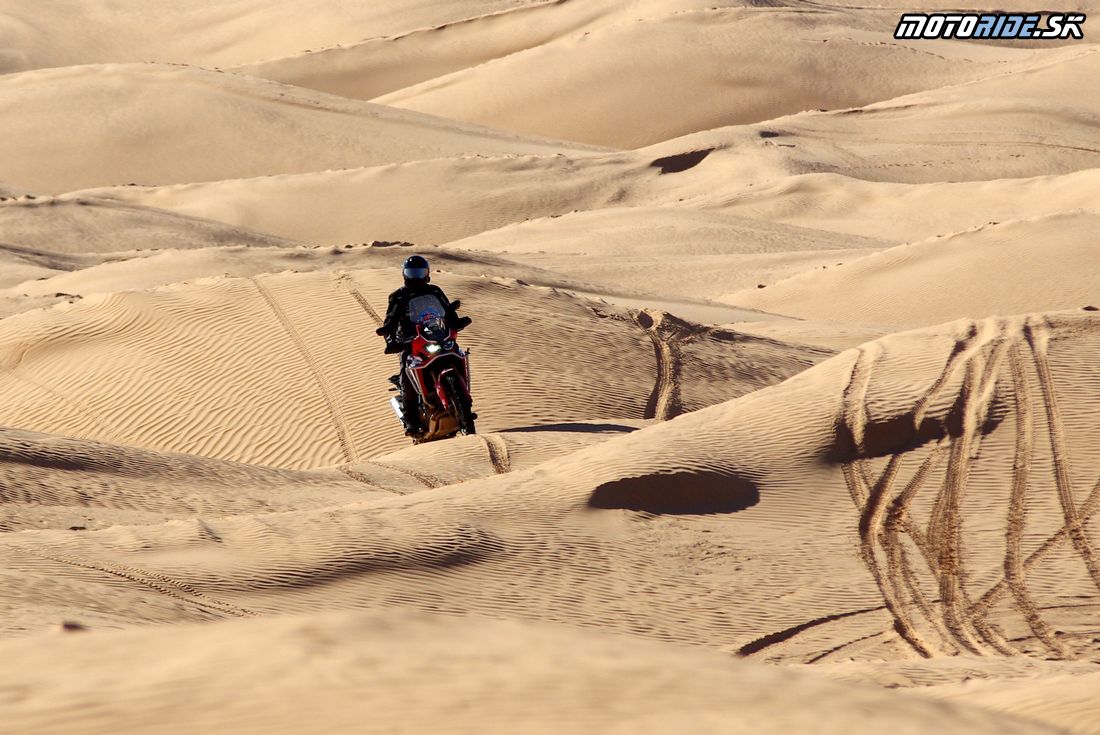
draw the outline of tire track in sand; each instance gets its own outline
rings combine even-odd
[[[841,413],[838,423],[838,440],[853,452],[853,459],[843,464],[842,469],[852,499],[860,513],[859,524],[860,554],[880,590],[886,607],[894,618],[896,632],[921,656],[930,657],[934,649],[925,642],[913,623],[902,598],[895,594],[897,587],[888,577],[879,563],[876,548],[887,506],[886,501],[900,462],[899,455],[893,455],[879,480],[871,482],[861,457],[866,453],[866,398],[874,363],[881,354],[881,348],[876,342],[868,346],[859,348],[849,381],[843,393]]]
[[[643,310],[635,314],[634,322],[643,329],[650,338],[654,347],[656,366],[656,376],[655,383],[642,418],[666,421],[683,413],[681,393],[681,378],[682,356],[678,342],[682,339],[682,330],[669,317],[666,313]]]
[[[1084,525],[1100,508],[1100,479],[1095,484],[1082,504],[1078,507],[1074,501],[1065,445],[1064,426],[1056,399],[1047,353],[1050,324],[1045,320],[1039,324],[1029,321],[1021,328],[1031,354],[1031,360],[1044,402],[1056,489],[1063,512],[1064,525],[1025,559],[1021,559],[1021,544],[1026,516],[1024,501],[1030,488],[1030,460],[1034,447],[1034,412],[1031,406],[1031,390],[1020,349],[1015,347],[1009,358],[1017,393],[1017,434],[1013,473],[1013,483],[1006,534],[1005,575],[973,605],[970,615],[983,615],[1008,593],[1012,595],[1030,627],[1042,644],[1055,654],[1068,657],[1070,653],[1043,619],[1025,584],[1026,572],[1067,539],[1082,558],[1094,583],[1099,589],[1092,546],[1085,533]]]
[[[961,502],[968,482],[972,458],[976,457],[983,438],[983,427],[988,421],[1004,355],[1012,342],[1008,336],[1008,323],[1000,320],[982,322],[981,329],[972,332],[971,343],[956,368],[964,370],[962,385],[949,417],[958,422],[958,434],[950,442],[943,484],[933,506],[927,532],[921,543],[929,568],[938,581],[943,623],[956,643],[976,654],[984,653],[986,645],[1004,656],[1019,653],[998,629],[989,623],[983,615],[973,615],[975,608],[963,585],[966,574],[963,562],[963,544]],[[929,619],[938,626],[938,618]],[[913,539],[919,537],[914,528]]]
[[[322,395],[329,413],[346,463],[357,462],[358,456],[352,442],[350,432],[339,407],[335,392],[301,335],[289,319],[286,313],[278,303],[269,289],[262,284],[258,277],[251,277],[251,281],[287,334],[303,359]]]
[[[909,507],[918,490],[923,486],[929,474],[935,470],[946,453],[943,445],[938,445],[933,449],[906,486],[892,501],[886,516],[882,539],[882,543],[887,560],[888,578],[899,601],[908,595],[925,619],[931,622],[944,648],[951,648],[951,636],[936,613],[932,602],[920,587],[920,583],[902,538],[903,533],[908,536],[926,564],[931,569],[934,565],[934,556],[924,536],[913,524],[909,514]]]
[[[378,326],[382,326],[383,320],[365,297],[354,284],[354,282],[350,275],[346,273],[341,273],[336,279],[349,293]]]
[[[341,465],[336,468],[343,474],[354,481],[382,492],[391,493],[394,492],[371,481],[367,476],[355,470],[350,465]]]
[[[1063,658],[1068,653],[1043,619],[1029,593],[1022,555],[1022,540],[1026,522],[1026,498],[1030,481],[1030,469],[1034,443],[1034,419],[1031,403],[1031,392],[1019,346],[1014,344],[1009,350],[1009,362],[1014,386],[1016,417],[1016,431],[1011,492],[1006,524],[1005,579],[1011,593],[1033,633],[1051,651]]]
[[[494,470],[498,474],[505,474],[511,471],[510,458],[506,441],[497,434],[489,434],[487,435],[478,435],[484,444],[491,464]]]
[[[895,629],[920,656],[933,656],[937,649],[922,637],[910,613],[915,606],[947,646],[951,638],[964,648],[980,654],[984,643],[1001,653],[1014,653],[1001,633],[970,613],[974,609],[962,586],[962,555],[959,505],[966,482],[969,458],[980,440],[982,423],[987,420],[997,381],[1000,360],[1006,346],[1004,323],[991,323],[979,331],[974,326],[954,346],[939,375],[914,406],[913,427],[918,430],[930,404],[960,366],[965,366],[963,385],[951,413],[961,419],[959,435],[946,443],[941,439],[900,494],[892,498],[893,487],[904,452],[891,452],[885,468],[877,479],[871,476],[866,441],[867,422],[866,401],[871,373],[882,348],[877,343],[860,349],[845,391],[838,428],[838,440],[852,451],[852,459],[843,465],[845,479],[860,514],[861,553],[895,620]],[[949,454],[944,483],[936,499],[926,535],[913,525],[907,509],[944,453],[945,443]],[[911,539],[939,586],[942,614],[937,614],[933,602],[923,592],[904,546],[903,535]],[[879,553],[885,555],[885,565],[879,561]]]
[[[30,549],[24,546],[12,547],[30,556],[86,570],[95,571],[117,577],[146,588],[175,600],[195,606],[207,612],[238,617],[260,616],[261,613],[212,598],[191,586],[167,575],[124,565],[110,565],[79,560]]]
[[[1068,534],[1075,549],[1081,557],[1094,583],[1100,590],[1100,568],[1097,563],[1095,551],[1087,535],[1073,495],[1072,480],[1067,454],[1064,425],[1061,417],[1047,355],[1049,340],[1049,323],[1044,319],[1039,325],[1029,320],[1025,328],[1025,335],[1032,351],[1045,406],[1055,477],[1055,482]]]
[[[431,489],[447,486],[449,483],[433,475],[424,472],[403,467],[375,460],[369,460],[370,463],[382,468],[403,474],[413,478],[428,488]]]
[[[963,383],[953,410],[963,418],[959,434],[951,441],[944,482],[933,506],[927,534],[935,565],[932,570],[938,581],[944,621],[955,641],[972,653],[981,655],[983,646],[979,636],[997,648],[1002,648],[1002,643],[995,634],[977,628],[974,623],[983,619],[969,615],[964,608],[962,530],[961,502],[968,478],[973,445],[978,429],[974,397],[979,390],[981,364],[975,359],[969,359],[964,365]]]

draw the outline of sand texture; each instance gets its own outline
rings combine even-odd
[[[0,733],[831,733],[1100,733],[1100,93],[1100,51],[1086,22],[1083,40],[1000,42],[892,39],[899,12],[987,8],[972,0],[918,4],[724,0],[378,0],[0,2],[0,670]],[[389,407],[397,361],[376,332],[407,256],[427,256],[435,282],[474,320],[458,339],[469,351],[477,433],[414,446]],[[1100,14],[1094,1],[1048,8]]]

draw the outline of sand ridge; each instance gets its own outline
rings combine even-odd
[[[386,400],[396,359],[382,354],[382,340],[374,336],[388,291],[388,271],[365,270],[218,278],[150,291],[92,295],[76,304],[13,316],[1,322],[2,381],[8,420],[23,428],[282,467],[303,468],[353,462],[399,447],[403,441]],[[590,417],[640,419],[679,412],[732,397],[790,375],[830,355],[829,351],[720,332],[645,314],[634,315],[543,288],[497,280],[439,276],[440,283],[477,313],[478,325],[462,337],[472,352],[487,431]],[[76,371],[67,356],[74,349],[93,356],[103,373]],[[527,328],[523,312],[539,312],[541,328],[537,333]],[[203,324],[225,324],[218,341],[205,338]],[[505,400],[512,393],[526,396],[522,405]],[[626,383],[612,382],[610,376],[632,376]],[[557,358],[547,363],[547,349]]]
[[[124,692],[114,688],[102,670],[102,659],[91,637],[78,635],[52,638],[47,649],[61,662],[54,670],[23,684],[43,700],[65,695],[74,711],[98,695],[120,703],[113,715],[85,720],[68,732],[99,733],[112,726],[139,727],[153,720],[193,728],[219,727],[230,717],[239,732],[322,733],[334,729],[364,732],[409,732],[439,728],[438,714],[446,714],[448,732],[472,732],[483,728],[540,733],[557,731],[652,732],[668,727],[702,733],[743,732],[745,719],[777,716],[783,729],[870,733],[889,727],[901,733],[917,733],[930,722],[945,732],[1049,733],[1049,728],[972,708],[908,698],[865,685],[843,684],[708,654],[654,645],[627,644],[625,640],[542,626],[483,620],[462,623],[441,616],[375,613],[219,623],[204,633],[194,625],[180,628],[180,646],[163,646],[163,639],[144,630],[111,634],[106,638],[127,666],[139,672],[140,686]],[[12,712],[8,721],[19,728],[52,733],[50,712],[30,704]],[[853,701],[866,711],[858,725],[822,726]],[[267,673],[255,707],[233,694],[262,670]],[[306,676],[303,669],[328,682],[309,702],[294,702]],[[36,654],[20,642],[5,642],[5,657],[16,663],[34,659]],[[176,661],[180,648],[206,643],[212,633],[219,643],[185,661]],[[101,685],[98,694],[70,677],[91,677]],[[472,712],[466,701],[486,702],[488,714]],[[175,662],[169,671],[148,664],[151,658]],[[415,697],[433,702],[431,709],[407,706]],[[400,699],[386,694],[382,683],[400,688]],[[171,692],[187,691],[187,706]],[[260,644],[259,656],[246,641]]]
[[[527,153],[579,147],[537,140],[365,102],[361,102],[240,75],[181,65],[151,64],[110,64],[49,69],[0,76],[0,109],[3,113],[5,176],[39,191],[57,193],[98,185],[161,184],[343,168],[475,153]],[[47,169],[36,164],[45,155],[62,156],[67,164],[61,169]],[[103,106],[115,110],[110,118],[87,114]],[[216,137],[201,132],[210,128],[220,131]]]
[[[451,614],[501,614],[706,645],[774,661],[876,660],[956,653],[1096,660],[1087,622],[1099,588],[1091,573],[1091,540],[1083,525],[1096,509],[1092,475],[1068,469],[1095,467],[1095,413],[1077,397],[1096,391],[1088,360],[1099,344],[1096,316],[1066,312],[1038,318],[955,323],[952,337],[937,329],[898,334],[849,351],[768,389],[607,440],[551,463],[336,509],[208,520],[209,532],[181,526],[115,528],[75,535],[44,531],[33,548],[16,535],[0,539],[6,567],[68,616],[86,616],[66,588],[124,572],[133,584],[99,590],[96,619],[114,627],[144,598],[152,620],[193,620],[312,610],[369,599],[377,606],[407,606]],[[51,591],[66,563],[93,571],[93,576]],[[512,579],[522,567],[526,579],[548,580],[517,596]],[[164,584],[183,606],[174,612],[156,602]],[[1026,482],[1014,455],[1036,459]],[[764,420],[782,410],[796,420],[779,426]],[[1027,570],[1027,583],[1012,575],[1015,563]],[[290,532],[298,541],[292,549],[277,542]],[[995,532],[1008,546],[979,542]],[[767,556],[752,550],[772,538]],[[634,595],[650,599],[647,605],[629,604]],[[811,520],[814,534],[797,535]]]
[[[901,11],[989,9],[976,1],[928,0],[919,8],[797,0],[380,0],[374,3],[56,1],[0,5],[0,657],[0,730],[18,732],[807,732],[1096,733],[1100,565],[1095,517],[1100,504],[1100,320],[1096,294],[1097,46],[1086,23],[1084,40],[1001,42],[892,39]],[[395,363],[374,331],[409,253],[428,256],[435,281],[475,320],[459,339],[470,350],[478,434],[413,446],[388,406]],[[1052,8],[1095,14],[1094,1]]]
[[[1085,210],[992,224],[955,234],[880,251],[837,268],[801,274],[764,290],[743,291],[725,296],[729,301],[753,308],[775,310],[780,303],[787,313],[850,322],[908,327],[938,323],[976,314],[1004,314],[1097,306],[1096,267],[1100,262],[1089,234],[1100,220],[1097,210]],[[977,271],[1002,285],[996,293],[965,293],[966,274]],[[905,308],[898,309],[898,296],[905,296]]]

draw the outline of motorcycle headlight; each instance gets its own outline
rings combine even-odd
[[[426,351],[430,354],[434,354],[438,352],[441,348],[439,344],[432,343],[426,346]]]

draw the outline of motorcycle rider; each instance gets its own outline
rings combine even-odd
[[[402,271],[405,284],[389,295],[387,312],[382,326],[375,330],[377,334],[386,338],[386,354],[400,353],[398,385],[402,396],[403,417],[406,435],[413,436],[421,434],[425,429],[421,418],[417,392],[405,368],[412,341],[416,334],[416,325],[423,317],[435,314],[443,317],[447,325],[457,331],[463,329],[473,321],[468,317],[459,317],[457,312],[460,302],[450,302],[440,287],[430,283],[430,265],[423,256],[413,255],[404,260]]]

